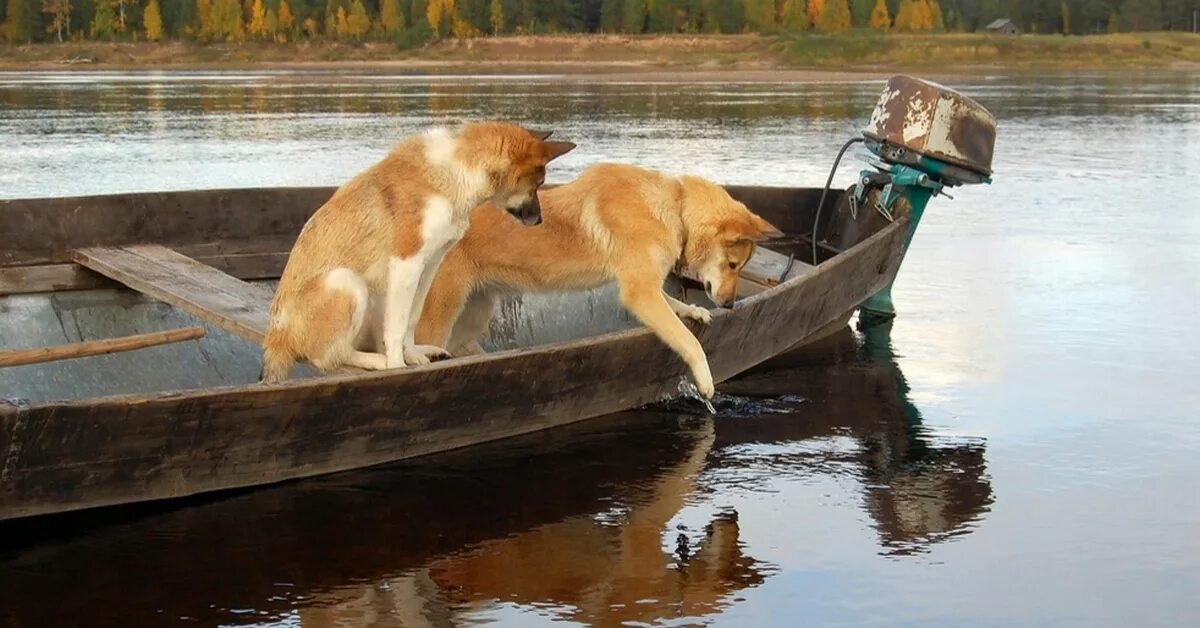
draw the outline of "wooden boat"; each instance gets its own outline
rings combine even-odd
[[[316,377],[312,372],[275,386],[256,383],[271,282],[280,273],[292,241],[311,212],[333,193],[332,187],[181,192],[0,201],[0,231],[8,237],[0,256],[0,349],[86,341],[200,325],[207,333],[199,340],[95,357],[0,368],[0,520],[263,484],[390,462],[563,425],[678,395],[686,369],[681,360],[619,308],[612,288],[576,294],[527,296],[500,304],[487,354],[394,371]],[[843,326],[858,304],[891,282],[909,229],[904,215],[889,223],[874,212],[860,212],[856,221],[844,209],[844,193],[830,192],[820,232],[819,267],[807,255],[820,189],[730,187],[731,193],[789,234],[773,251],[764,246],[743,283],[744,298],[705,327],[692,326],[706,349],[715,379],[723,381],[832,327]],[[708,305],[690,283],[680,279],[674,286],[687,300]],[[791,246],[798,258],[782,284],[777,282]]]
[[[515,298],[499,305],[489,344],[492,353],[400,370],[316,377],[312,372],[275,386],[256,384],[271,288],[303,223],[333,192],[332,187],[202,191],[0,201],[0,318],[0,350],[70,343],[74,345],[0,353],[0,376],[0,520],[252,486],[370,466],[542,430],[654,402],[679,393],[686,369],[680,359],[618,307],[613,289]],[[739,286],[745,298],[696,331],[718,383],[840,326],[870,297],[869,312],[892,314],[888,291],[925,204],[942,186],[988,181],[996,119],[972,101],[940,86],[907,77],[894,77],[884,91],[862,139],[882,161],[846,193],[800,188],[728,187],[731,194],[784,231],[787,237],[760,249]],[[668,285],[683,300],[711,306],[687,277]]]

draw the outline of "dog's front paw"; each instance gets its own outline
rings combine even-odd
[[[703,324],[710,324],[712,319],[711,314],[707,309],[694,305],[686,308],[679,312],[679,316],[682,318],[697,321]]]

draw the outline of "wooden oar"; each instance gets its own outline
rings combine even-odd
[[[36,348],[0,351],[0,367],[8,367],[121,352],[201,338],[206,334],[202,327],[185,328],[123,337]]]

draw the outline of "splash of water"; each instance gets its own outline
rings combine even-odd
[[[690,379],[685,377],[680,380],[678,387],[680,393],[698,400],[706,406],[710,414],[716,415],[717,411],[712,402],[701,395],[696,386]]]

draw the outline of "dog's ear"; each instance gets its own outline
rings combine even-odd
[[[781,231],[757,215],[747,211],[745,216],[736,218],[726,223],[725,231],[732,234],[734,242],[743,241],[755,242],[783,235]]]
[[[546,142],[545,144],[548,154],[547,162],[555,159],[567,153],[576,148],[576,144],[569,142],[556,141],[554,142]]]
[[[539,139],[544,141],[550,137],[554,133],[552,131],[527,130],[530,134]]]
[[[757,232],[756,240],[775,238],[782,236],[783,232],[762,218],[755,214],[751,213],[751,220],[754,227]]]

